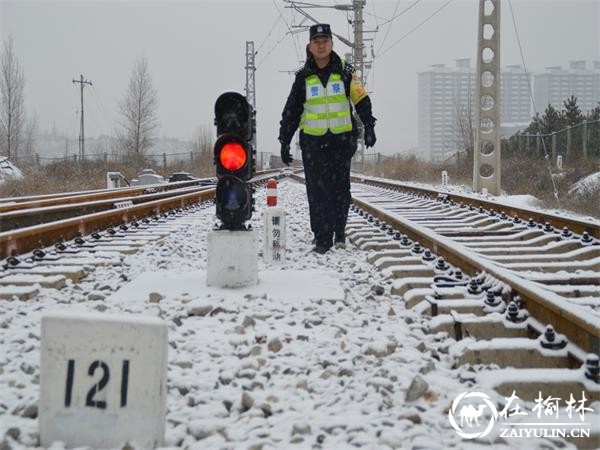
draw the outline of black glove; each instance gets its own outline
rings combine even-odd
[[[364,142],[366,147],[369,148],[374,146],[376,142],[376,136],[374,131],[374,127],[365,127],[364,134]]]
[[[288,144],[282,143],[281,145],[281,149],[280,153],[283,163],[289,166],[293,159],[290,153],[290,145]]]

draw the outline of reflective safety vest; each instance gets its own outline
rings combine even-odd
[[[307,77],[305,81],[306,91],[306,100],[304,104],[304,110],[301,117],[300,128],[305,133],[310,135],[319,136],[325,135],[328,129],[334,134],[337,134],[352,131],[351,110],[348,98],[345,89],[344,82],[341,75],[337,73],[331,73],[328,80],[326,87],[323,86],[318,76],[313,74]]]

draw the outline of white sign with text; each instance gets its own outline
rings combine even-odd
[[[286,217],[284,208],[280,207],[267,207],[264,212],[263,258],[266,263],[281,265],[285,263],[286,257]]]
[[[164,445],[166,401],[167,355],[168,344],[166,323],[159,318],[91,313],[63,313],[46,314],[42,318],[39,422],[41,446],[48,447],[55,441],[62,441],[68,447],[116,448],[128,442],[148,449]]]

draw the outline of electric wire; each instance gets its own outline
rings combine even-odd
[[[513,9],[511,0],[508,0],[510,12],[511,12],[512,21],[519,49],[524,71],[526,77],[529,95],[533,106],[534,112],[537,116],[538,112],[535,103],[531,86],[530,77],[527,69],[524,55]],[[556,184],[552,172],[552,162],[549,155],[543,137],[541,140],[544,153],[544,159],[551,179],[553,190],[553,194],[560,208],[560,201]]]
[[[278,16],[267,34],[261,43],[256,51],[256,54],[258,54],[261,50],[268,39],[271,35],[276,26],[281,20],[281,16]]]
[[[384,20],[389,20],[384,17],[379,16],[374,13],[370,13],[367,11],[363,11],[363,14],[368,15],[375,18],[375,19]]]
[[[367,88],[367,84],[368,76],[371,75],[371,83],[369,93],[372,93],[375,89],[375,64],[373,60],[374,59],[375,51],[374,49],[376,36],[380,25],[378,21],[378,17],[375,10],[375,2],[371,2],[373,12],[373,16],[375,19],[375,33],[371,42],[370,48],[371,52],[371,58],[372,62],[371,65],[371,69],[367,71],[365,78],[365,88]]]
[[[376,53],[380,52],[390,32],[394,20],[401,16],[419,3],[422,0],[416,0],[406,8],[398,14],[396,15],[398,9],[400,5],[400,0],[397,0],[397,2],[393,13],[392,18],[381,24],[381,26],[387,25],[389,22],[389,25],[377,52]]]
[[[286,27],[288,31],[277,41],[265,55],[256,65],[256,69],[257,71],[260,67],[268,58],[272,53],[285,39],[289,34],[292,38],[293,44],[298,60],[302,60],[302,56],[303,53],[299,51],[298,46],[293,33],[289,24],[283,15],[283,13],[277,5],[275,0],[272,0],[272,2],[279,14],[279,18],[283,20]]]
[[[94,101],[94,105],[99,113],[99,115],[102,119],[106,128],[108,134],[112,128],[110,124],[110,117],[106,110],[101,102],[101,98],[96,88],[92,84],[92,88],[91,92],[92,94],[92,98]]]
[[[288,35],[286,32],[274,45],[256,65],[256,70],[258,70],[261,66],[268,58],[274,50],[278,47],[280,43],[284,41]]]
[[[293,39],[293,33],[291,28],[288,22],[285,18],[282,11],[280,9],[277,4],[275,0],[272,0],[272,2],[275,7],[279,13],[281,18],[282,18],[288,30]],[[297,53],[298,59],[302,59],[303,52],[296,45],[296,40],[292,39],[294,43],[294,47]]]
[[[401,38],[396,41],[389,47],[383,51],[375,55],[378,57],[382,56],[388,52],[400,42],[417,30],[431,19],[449,5],[453,0],[448,0],[448,1],[426,18],[422,21],[416,26],[403,35]]]
[[[378,50],[381,50],[389,34],[392,27],[392,23],[393,22],[389,21],[389,25],[387,28],[382,41],[380,45]],[[392,18],[397,12],[398,8],[400,4],[400,0],[397,0],[394,10],[392,14]],[[414,3],[418,3],[419,0],[418,0]]]
[[[304,64],[305,60],[305,52],[302,51],[303,47],[303,45],[300,41],[300,35],[299,33],[295,33],[292,35],[296,42],[296,44],[300,50],[300,54],[299,61],[300,64]],[[291,11],[291,23],[295,23],[297,11],[293,8]]]

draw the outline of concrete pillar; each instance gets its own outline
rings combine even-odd
[[[567,128],[567,140],[565,156],[571,154],[571,150],[572,134],[572,127],[568,127],[570,128]]]
[[[476,125],[477,129],[475,142],[474,157],[473,190],[478,193],[484,188],[493,195],[499,195],[501,175],[500,120],[501,103],[500,92],[500,0],[479,0],[479,20],[477,70],[477,91]]]

